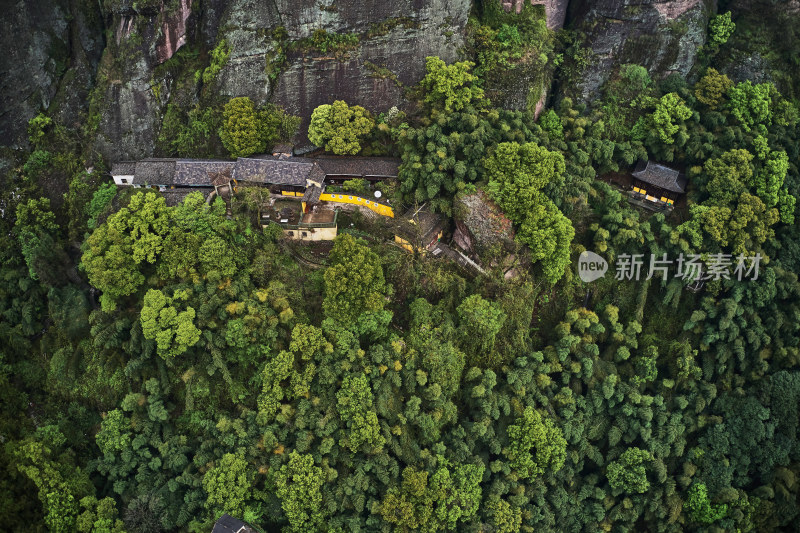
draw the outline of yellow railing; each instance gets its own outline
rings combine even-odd
[[[337,194],[323,193],[320,197],[321,201],[339,202],[364,206],[381,215],[393,218],[394,217],[393,210],[390,206],[371,200],[365,199],[354,195],[335,193]]]

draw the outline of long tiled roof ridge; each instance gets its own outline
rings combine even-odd
[[[279,158],[269,155],[259,155],[235,160],[183,158],[145,158],[138,161],[120,161],[112,166],[112,175],[134,174],[133,184],[203,186],[211,186],[212,177],[229,168],[235,180],[280,185],[306,186],[306,179],[322,182],[326,176],[374,177],[397,177],[400,160],[395,158],[346,156],[324,156],[311,158],[297,157]]]

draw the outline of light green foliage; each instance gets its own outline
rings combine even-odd
[[[660,99],[652,116],[652,121],[661,141],[666,144],[673,144],[675,141],[675,135],[680,129],[680,123],[688,119],[692,116],[692,111],[686,106],[684,101],[675,93],[669,93]]]
[[[385,521],[396,525],[399,530],[418,530],[427,532],[458,529],[458,523],[467,521],[477,512],[481,498],[480,482],[484,469],[483,465],[457,465],[451,470],[447,461],[440,457],[443,464],[430,475],[427,471],[421,471],[414,467],[407,467],[403,470],[401,486],[390,489],[379,506],[379,512]]]
[[[498,144],[492,155],[484,160],[485,174],[488,179],[487,191],[509,217],[516,222],[523,221],[534,205],[542,200],[538,194],[548,183],[559,179],[565,170],[564,158],[562,154],[548,150],[533,143],[520,144],[512,142]]]
[[[547,471],[558,471],[563,467],[566,456],[566,442],[561,429],[557,427],[550,418],[544,418],[533,407],[527,406],[521,417],[516,419],[515,424],[508,427],[508,432],[509,445],[503,449],[503,454],[508,460],[510,465],[521,479],[535,479],[540,477]]]
[[[225,39],[223,38],[211,52],[211,61],[209,66],[203,70],[202,77],[203,83],[207,85],[212,83],[216,78],[216,77],[227,62],[231,53],[231,49]]]
[[[571,222],[553,203],[546,198],[542,198],[540,202],[534,204],[526,219],[522,223],[518,230],[517,239],[530,248],[532,259],[540,263],[546,279],[551,283],[556,283],[564,274],[569,265],[570,259],[570,247],[575,231]]]
[[[704,75],[695,85],[694,92],[695,96],[699,101],[713,109],[717,109],[724,100],[728,92],[733,87],[733,82],[725,75],[720,73],[715,69],[709,68]]]
[[[728,511],[728,505],[712,505],[709,499],[706,484],[699,483],[692,486],[689,491],[688,496],[684,504],[684,509],[688,514],[691,521],[706,525],[709,525],[718,520],[725,517]]]
[[[388,291],[379,256],[364,243],[345,233],[337,237],[330,255],[330,265],[324,273],[325,287],[325,298],[322,305],[326,315],[344,324],[353,323],[363,312],[381,312],[385,304],[385,296]]]
[[[363,375],[354,376],[346,376],[340,389],[337,393],[337,408],[340,416],[347,424],[350,430],[348,435],[341,443],[355,453],[366,444],[366,449],[372,453],[380,451],[385,443],[385,439],[381,434],[380,428],[373,404],[373,397],[367,377]]]
[[[202,480],[202,486],[208,495],[205,506],[211,516],[215,517],[222,513],[227,513],[233,516],[244,516],[246,501],[250,495],[252,483],[252,472],[250,472],[243,452],[224,454],[219,462],[204,474]]]
[[[163,247],[163,239],[170,229],[170,213],[163,198],[155,193],[136,193],[131,199],[128,207],[120,209],[90,235],[85,244],[81,264],[93,286],[103,291],[101,302],[105,310],[113,310],[119,298],[133,293],[141,286],[145,278],[140,269],[145,264],[155,262]]]
[[[484,159],[485,172],[489,180],[487,188],[491,196],[511,219],[520,226],[517,238],[531,249],[533,260],[541,263],[547,279],[552,283],[557,282],[562,276],[569,261],[569,252],[574,232],[571,222],[559,210],[541,191],[548,184],[559,180],[565,171],[564,157],[560,153],[550,151],[533,143],[500,143],[490,157]]]
[[[519,533],[522,523],[522,513],[521,509],[511,506],[511,504],[504,500],[494,500],[487,503],[488,511],[492,518],[492,524],[498,533]]]
[[[130,421],[121,410],[115,409],[107,413],[101,424],[100,430],[95,437],[97,445],[103,455],[111,455],[123,452],[130,446]]]
[[[10,449],[17,470],[26,476],[38,489],[38,495],[45,512],[44,522],[49,531],[56,533],[69,533],[75,530],[79,510],[78,501],[83,497],[92,493],[94,489],[87,475],[69,459],[58,455],[58,449],[65,444],[66,439],[59,429],[54,426],[46,426],[37,430],[37,434],[19,443],[15,443]]]
[[[262,374],[262,391],[258,398],[258,409],[259,419],[265,423],[272,420],[280,407],[280,403],[285,397],[285,389],[282,382],[290,377],[292,373],[294,362],[294,357],[291,352],[281,351],[274,357],[265,364]]]
[[[723,153],[720,157],[708,160],[704,165],[701,180],[705,180],[705,188],[709,195],[709,200],[702,205],[691,206],[692,220],[679,226],[679,230],[695,227],[695,231],[703,230],[718,246],[731,248],[735,254],[754,255],[766,241],[774,235],[773,227],[781,218],[782,214],[792,217],[793,211],[792,196],[782,192],[786,166],[785,155],[781,152],[771,152],[758,174],[754,173],[752,162],[755,157],[745,149],[736,149]],[[780,211],[776,207],[783,199],[787,208]]]
[[[233,98],[225,105],[222,118],[222,124],[219,130],[220,139],[232,157],[246,157],[255,153],[262,152],[278,141],[288,141],[295,136],[300,124],[300,118],[288,114],[281,108],[271,104],[259,110],[248,97]]]
[[[470,72],[475,63],[469,62],[459,62],[449,65],[437,57],[426,57],[426,76],[420,81],[420,86],[424,93],[424,102],[433,110],[449,113],[453,111],[460,111],[471,105],[477,107],[481,104],[484,97],[483,90],[475,84],[479,78]]]
[[[764,201],[767,207],[773,207],[778,204],[780,195],[789,166],[789,162],[788,157],[785,151],[773,151],[766,157],[761,170],[755,178],[756,190],[757,195]]]
[[[608,481],[612,488],[630,494],[641,494],[647,492],[650,486],[646,472],[646,466],[653,461],[653,457],[650,452],[634,447],[625,450],[618,460],[609,463],[607,470]]]
[[[703,166],[706,182],[706,188],[710,196],[710,202],[715,205],[724,206],[728,205],[750,186],[753,178],[753,169],[752,165],[753,155],[743,148],[723,153],[720,157],[708,160]]]
[[[362,178],[358,178],[354,179],[346,180],[342,185],[342,189],[346,191],[361,195],[368,193],[368,181]]]
[[[213,271],[216,271],[215,279],[218,277],[223,279],[232,277],[236,271],[235,252],[227,242],[218,236],[214,235],[203,240],[198,252],[198,256],[201,267],[201,273],[208,275]]]
[[[772,119],[771,96],[774,86],[770,83],[764,83],[753,85],[749,80],[734,85],[728,90],[729,108],[731,113],[739,122],[745,131],[749,131],[757,125],[769,125]]]
[[[322,531],[324,527],[325,513],[321,506],[322,500],[322,488],[324,484],[324,478],[322,469],[314,465],[314,458],[308,454],[301,454],[293,450],[289,456],[288,464],[284,464],[274,476],[275,493],[281,500],[281,505],[290,525],[290,531],[297,532],[309,532]]]
[[[257,111],[252,101],[247,97],[238,97],[230,100],[225,106],[223,114],[223,122],[219,134],[223,144],[233,158],[246,157],[258,152],[263,152],[266,148],[266,143],[264,137],[264,129]]]
[[[171,298],[166,296],[162,291],[155,289],[150,289],[144,297],[144,303],[140,317],[142,332],[145,338],[156,341],[158,354],[166,360],[170,360],[180,355],[199,341],[201,332],[194,324],[195,314],[194,308],[187,306],[185,310],[179,311],[177,306],[179,302],[187,298],[189,294],[178,292]]]
[[[29,141],[33,146],[37,146],[44,141],[47,134],[47,130],[52,124],[52,119],[41,112],[29,120],[27,130]]]
[[[80,500],[80,504],[85,510],[78,517],[76,526],[79,533],[125,533],[126,529],[123,521],[119,518],[115,500],[109,497],[99,500],[93,497],[85,497]]]
[[[375,122],[370,113],[361,106],[349,106],[343,100],[338,100],[330,104],[324,104],[317,107],[312,114],[308,132],[309,141],[318,146],[324,147],[326,151],[339,155],[355,155],[362,149],[361,142],[374,128]]]
[[[731,18],[731,11],[726,12],[726,13],[714,16],[709,22],[709,39],[713,45],[722,45],[726,43],[735,30],[736,25]]]
[[[561,119],[553,109],[550,109],[541,115],[539,122],[541,126],[552,138],[559,139],[563,139],[563,124]]]

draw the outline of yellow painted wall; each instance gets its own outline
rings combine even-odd
[[[394,218],[393,210],[389,205],[381,204],[373,200],[369,200],[356,196],[345,194],[335,193],[337,194],[323,193],[320,197],[320,201],[325,201],[345,203],[367,207],[373,211],[384,216]]]

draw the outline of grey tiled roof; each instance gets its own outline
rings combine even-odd
[[[176,159],[146,159],[137,162],[135,165],[135,175],[132,183],[139,185],[172,185],[174,179]]]
[[[310,172],[307,178],[309,181],[317,183],[321,185],[324,181],[326,174],[322,167],[316,163],[314,163]]]
[[[233,177],[238,181],[245,181],[281,185],[306,186],[306,180],[312,169],[314,163],[294,160],[258,159],[240,158],[236,163]]]
[[[235,161],[198,160],[177,160],[175,170],[174,184],[186,186],[212,186],[212,175],[229,170],[234,169]]]
[[[307,202],[309,204],[314,204],[318,203],[321,195],[325,187],[318,187],[313,185],[307,188],[303,197],[303,201]]]
[[[398,221],[397,232],[399,235],[426,243],[437,233],[444,228],[445,222],[443,216],[429,210],[426,206],[422,208],[412,208],[401,216]]]
[[[322,168],[327,176],[379,177],[397,177],[400,163],[400,159],[377,157],[329,156],[313,158]]]
[[[678,193],[684,193],[687,182],[686,178],[679,171],[651,161],[644,162],[640,161],[632,175],[636,178],[644,182],[668,191]]]
[[[122,161],[112,164],[111,174],[114,176],[125,175],[134,175],[135,171],[136,163],[135,161]]]
[[[227,514],[223,514],[217,521],[212,529],[212,533],[256,533],[256,530],[251,527],[246,523]]]

